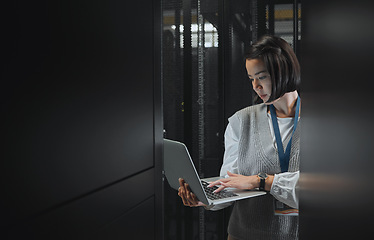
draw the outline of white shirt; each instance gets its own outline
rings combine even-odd
[[[280,133],[282,140],[283,144],[287,138],[292,134],[294,123],[294,118],[277,118],[279,127]],[[274,147],[277,148],[277,146],[273,127],[270,113],[268,113],[268,120],[270,127],[270,131],[273,139]]]

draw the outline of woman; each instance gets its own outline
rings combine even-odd
[[[221,170],[221,175],[226,177],[210,184],[210,186],[221,185],[216,191],[220,191],[227,187],[232,187],[242,189],[251,189],[258,188],[269,192],[263,196],[236,201],[230,219],[228,229],[228,239],[298,239],[298,216],[291,216],[280,211],[288,206],[292,208],[298,208],[298,198],[296,194],[296,186],[299,176],[299,155],[300,127],[296,127],[299,119],[300,101],[298,92],[300,80],[300,67],[297,59],[288,43],[279,37],[271,36],[264,36],[252,46],[246,57],[246,69],[254,90],[263,103],[251,106],[239,111],[229,118],[229,122],[225,134],[225,151],[223,164]],[[218,210],[228,205],[204,206],[190,190],[187,183],[180,179],[179,195],[186,206],[203,206],[210,210]]]

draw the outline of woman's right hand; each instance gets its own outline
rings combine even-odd
[[[198,200],[195,194],[191,192],[189,185],[181,178],[179,178],[179,182],[180,186],[178,190],[178,194],[181,198],[185,206],[194,207],[202,206],[206,206],[206,205]]]

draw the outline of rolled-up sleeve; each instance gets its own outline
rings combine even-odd
[[[278,200],[286,204],[291,207],[296,208],[298,208],[298,191],[297,191],[299,176],[299,171],[295,172],[286,172],[274,175],[274,178],[272,186],[270,190],[270,194],[271,194]]]

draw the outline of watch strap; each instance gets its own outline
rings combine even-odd
[[[265,189],[265,180],[267,179],[263,178],[260,178],[260,184],[259,189],[260,191],[264,191]]]
[[[258,176],[260,180],[259,190],[261,191],[265,191],[265,182],[268,177],[269,176],[265,173],[259,173]]]

